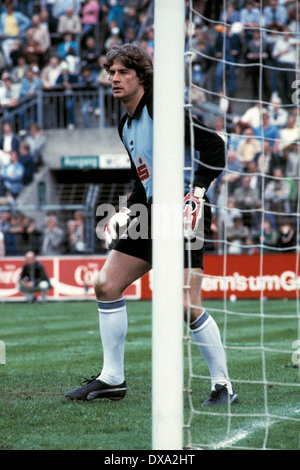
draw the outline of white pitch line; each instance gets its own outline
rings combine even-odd
[[[234,436],[228,439],[221,441],[217,444],[214,445],[213,448],[215,450],[228,447],[234,444],[235,444],[241,440],[247,438],[250,433],[250,431],[243,431],[239,432]]]
[[[250,427],[248,430],[245,430],[239,431],[233,436],[231,438],[225,439],[214,445],[213,444],[213,449],[217,449],[224,448],[228,447],[248,437],[259,429],[262,428],[266,427],[266,423],[264,421],[262,422],[254,422]],[[272,427],[270,426],[279,420],[274,420],[269,422],[268,427]]]

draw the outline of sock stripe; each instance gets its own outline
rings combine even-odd
[[[191,324],[190,325],[190,330],[194,332],[198,331],[203,328],[210,319],[211,318],[209,314],[208,314],[205,310],[201,316]]]
[[[98,309],[103,313],[108,313],[112,311],[117,310],[125,306],[125,301],[124,297],[121,299],[119,299],[115,301],[97,301],[98,305]]]

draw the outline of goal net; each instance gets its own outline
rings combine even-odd
[[[297,2],[271,1],[190,1],[186,3],[186,40],[185,61],[186,83],[186,105],[202,124],[214,129],[224,139],[226,146],[226,166],[221,176],[214,181],[208,191],[212,212],[212,225],[210,237],[206,241],[206,251],[202,289],[203,304],[215,319],[220,329],[227,359],[230,378],[239,396],[239,405],[204,408],[200,405],[211,384],[206,364],[201,359],[187,326],[184,339],[185,363],[184,389],[185,393],[184,434],[184,446],[188,449],[296,449],[300,446],[299,385],[300,314],[299,303],[299,179],[300,173],[299,106],[300,8]]]

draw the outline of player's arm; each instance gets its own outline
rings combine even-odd
[[[194,176],[193,184],[189,192],[184,199],[184,236],[189,239],[194,238],[201,230],[201,222],[203,221],[204,213],[205,193],[212,181],[220,175],[225,165],[225,145],[223,139],[203,125],[195,119],[194,134],[194,149],[199,152],[199,161]],[[190,124],[189,117],[186,116],[186,126],[185,131],[186,143],[190,148]]]
[[[208,128],[196,119],[194,119],[194,149],[199,152],[199,160],[194,175],[194,179],[193,186],[208,189],[212,181],[222,173],[225,165],[225,142],[216,132]],[[189,122],[186,122],[186,137],[190,143],[190,140]]]

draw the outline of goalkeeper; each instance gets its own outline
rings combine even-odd
[[[127,389],[124,373],[124,360],[125,340],[127,329],[127,313],[123,293],[126,288],[152,268],[152,246],[151,233],[146,237],[130,237],[130,230],[126,231],[126,236],[121,235],[134,220],[135,214],[129,209],[137,203],[147,208],[148,218],[146,227],[151,227],[153,135],[152,104],[153,68],[152,62],[146,51],[138,44],[125,44],[112,49],[107,55],[105,67],[110,77],[113,96],[124,104],[126,112],[119,125],[119,134],[131,160],[134,187],[126,206],[111,218],[105,228],[105,239],[108,247],[112,248],[103,268],[95,279],[94,286],[98,304],[100,329],[103,351],[103,365],[101,373],[93,377],[80,387],[66,393],[65,397],[76,400],[90,400],[98,398],[106,398],[117,400],[124,398]],[[197,244],[197,235],[204,223],[204,237],[208,237],[211,217],[206,192],[211,182],[221,173],[225,163],[224,142],[217,134],[204,127],[195,127],[194,146],[200,159],[194,174],[194,181],[189,181],[190,171],[186,171],[185,180],[186,196],[184,200],[184,234],[189,241],[185,243],[185,283],[190,282],[189,299],[192,306],[189,319],[191,332],[198,347],[209,368],[211,379],[211,392],[208,398],[204,401],[203,406],[209,406],[237,402],[237,397],[228,377],[226,359],[217,324],[201,304],[201,284],[203,268],[203,243]],[[185,135],[186,143],[186,159],[190,158],[190,140],[189,121],[187,118]],[[187,267],[190,254],[192,274]],[[170,171],[172,171],[172,156],[170,155]]]

